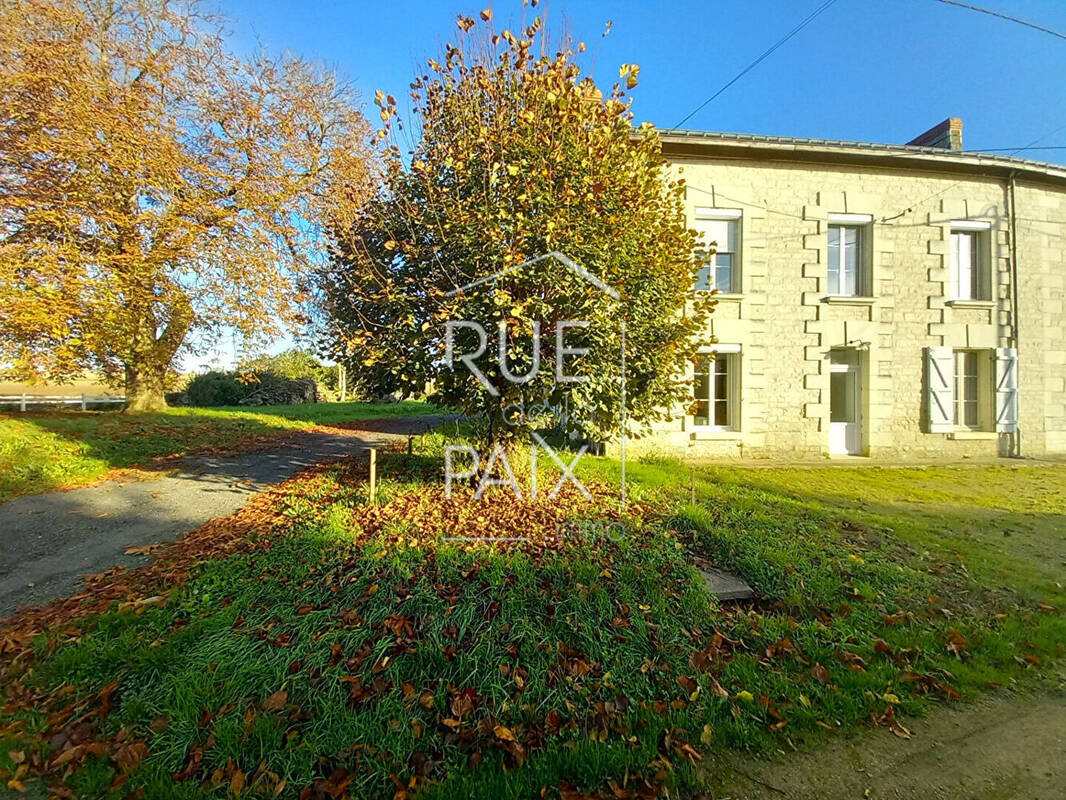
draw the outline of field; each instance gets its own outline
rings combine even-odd
[[[380,494],[372,502],[359,464],[313,470],[253,500],[247,509],[157,550],[154,566],[103,578],[84,596],[17,619],[0,632],[6,699],[0,765],[20,786],[40,775],[82,797],[117,797],[140,788],[147,797],[235,796],[448,798],[689,796],[707,786],[710,753],[774,751],[876,724],[906,738],[908,716],[977,697],[994,686],[1036,686],[1049,679],[1066,643],[1062,567],[1066,560],[1066,466],[746,469],[651,461],[630,466],[630,505],[617,506],[618,463],[603,459],[582,461],[589,499],[570,484],[550,500],[551,476],[542,475],[539,496],[516,499],[500,489],[478,502],[465,487],[444,498],[434,440],[422,452],[384,456]],[[760,594],[752,604],[722,607],[707,592],[692,563],[706,558],[743,576]],[[487,544],[453,540],[456,535],[515,540]],[[577,536],[560,522],[589,522]],[[605,535],[611,522],[625,535]]]
[[[89,377],[62,384],[29,384],[24,382],[0,381],[0,396],[28,394],[26,395],[79,395],[83,394],[96,395],[108,395],[116,393],[115,389],[95,379]]]
[[[327,403],[256,408],[173,408],[158,414],[125,415],[116,411],[102,412],[58,411],[0,414],[0,503],[21,495],[77,485],[99,479],[114,469],[148,465],[156,458],[212,451],[225,452],[321,425],[326,426],[377,418],[414,416],[441,413],[436,407],[422,402],[407,401],[387,404],[361,403]]]

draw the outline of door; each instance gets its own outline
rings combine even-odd
[[[831,350],[830,369],[830,455],[858,455],[862,453],[862,374],[859,353],[853,348],[840,348]]]

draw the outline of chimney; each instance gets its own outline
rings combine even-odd
[[[953,117],[945,120],[906,144],[910,146],[917,146],[939,148],[955,151],[962,151],[962,119]]]

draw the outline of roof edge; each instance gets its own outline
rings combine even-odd
[[[1032,160],[972,151],[954,151],[939,147],[763,135],[656,128],[665,155],[699,158],[715,155],[726,157],[784,161],[813,161],[825,163],[864,164],[876,163],[946,171],[1009,176],[1012,172],[1030,179],[1066,185],[1066,166]]]

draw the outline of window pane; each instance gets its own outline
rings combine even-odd
[[[733,223],[727,220],[714,220],[698,223],[704,231],[704,242],[707,247],[719,251],[733,251],[731,230]]]
[[[956,379],[955,384],[956,398],[954,420],[955,424],[975,428],[980,425],[980,354],[972,351],[963,351],[956,354]]]
[[[970,297],[974,299],[983,299],[983,293],[981,290],[981,276],[979,268],[978,256],[979,252],[979,241],[977,233],[970,233],[967,237],[969,241],[969,274],[970,272],[969,289]]]
[[[694,414],[694,423],[697,425],[710,425],[709,412],[710,404],[706,401],[699,401],[695,403]]]
[[[715,426],[728,427],[729,425],[728,402],[725,400],[716,400],[714,405],[715,407],[715,417],[714,422]]]
[[[847,295],[857,295],[857,271],[859,260],[859,229],[854,227],[843,228],[844,240],[844,248],[842,269],[843,277],[843,284],[841,293]]]
[[[714,360],[714,425],[727,428],[731,423],[730,414],[730,408],[732,400],[730,396],[730,373],[731,357],[727,355],[718,355]]]
[[[972,232],[952,232],[952,266],[954,273],[954,298],[965,300],[975,299],[974,284],[976,277],[974,267],[976,254]]]
[[[719,252],[715,257],[715,287],[721,292],[729,293],[734,291],[732,283],[732,254]]]
[[[711,272],[710,255],[706,255],[704,261],[698,269],[694,289],[701,291],[709,291],[711,288]]]
[[[706,373],[696,373],[694,383],[694,399],[699,400],[709,399],[710,382],[709,377]]]
[[[853,392],[854,386],[855,374],[847,371],[830,372],[830,422],[850,423],[855,421],[855,405]]]
[[[710,359],[706,357],[701,357],[696,361],[694,373],[694,388],[693,395],[694,403],[693,410],[694,422],[698,425],[710,425]]]
[[[840,236],[841,228],[838,226],[829,226],[828,231],[828,294],[840,294]]]

